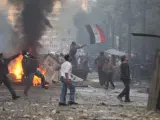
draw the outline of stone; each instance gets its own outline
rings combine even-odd
[[[74,120],[73,117],[68,117],[67,120]]]
[[[88,114],[85,113],[79,116],[81,117],[78,118],[83,119],[88,119]]]
[[[39,115],[43,115],[43,112],[39,111],[38,114]]]
[[[22,117],[26,118],[30,118],[30,115],[27,114]]]
[[[8,104],[9,106],[15,104],[12,102],[6,102],[7,106]]]

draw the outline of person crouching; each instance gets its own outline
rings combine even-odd
[[[61,106],[65,106],[66,104],[66,98],[67,92],[67,88],[70,89],[70,99],[68,103],[70,105],[74,105],[79,104],[75,102],[75,86],[72,84],[71,79],[72,65],[69,61],[70,59],[69,55],[65,55],[64,60],[65,58],[65,62],[61,65],[61,71],[60,69],[61,76],[60,78],[62,85],[60,97],[60,100],[59,105]]]

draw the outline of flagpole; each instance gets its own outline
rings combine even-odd
[[[131,8],[131,0],[129,0],[128,3],[128,24],[129,22],[128,29],[128,35],[129,39],[128,44],[128,58],[130,66],[131,64],[131,48],[132,46],[131,41],[132,37],[131,39],[131,33],[130,35],[131,31],[131,19],[132,21],[131,16],[131,11],[132,13]]]

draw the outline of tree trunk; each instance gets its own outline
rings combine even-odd
[[[155,69],[153,73],[153,76],[149,92],[148,106],[148,110],[156,110],[160,109],[160,50],[157,50],[155,64]]]

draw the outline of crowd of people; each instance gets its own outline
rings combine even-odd
[[[115,70],[114,70],[116,67],[115,68],[111,60],[111,59],[105,56],[104,52],[100,52],[100,55],[96,58],[95,63],[97,65],[99,80],[100,85],[105,87],[107,90],[109,87],[109,82],[114,90],[115,88],[115,86],[113,82],[113,75]],[[117,98],[121,101],[122,101],[122,98],[125,97],[125,102],[130,102],[129,94],[130,88],[129,83],[130,85],[130,70],[127,58],[128,57],[124,56],[121,58],[120,69],[120,79],[123,83],[125,87],[123,91],[119,94]]]
[[[43,75],[37,70],[38,66],[39,66],[37,58],[27,51],[23,51],[23,52],[16,55],[12,57],[7,59],[5,58],[1,52],[0,57],[0,70],[1,74],[0,75],[1,79],[1,83],[4,83],[5,85],[9,90],[12,95],[13,100],[15,100],[19,98],[19,96],[18,96],[13,88],[11,83],[7,76],[8,72],[8,64],[14,59],[20,55],[20,54],[23,55],[22,66],[24,73],[25,81],[26,81],[24,89],[24,94],[27,99],[28,95],[28,91],[32,84],[34,75],[36,75],[40,77],[42,81],[42,88],[45,88],[45,84],[48,84],[45,79]],[[79,104],[75,102],[75,87],[72,83],[71,72],[72,74],[73,68],[78,67],[79,64],[80,66],[80,62],[77,62],[77,60],[75,56],[77,52],[77,48],[78,49],[82,48],[87,45],[79,46],[74,42],[71,45],[71,46],[69,54],[65,55],[60,55],[61,60],[60,75],[60,80],[62,84],[61,87],[60,101],[58,105],[63,106],[67,105],[66,103],[67,87],[70,91],[70,99],[68,103],[68,104],[73,105]],[[113,73],[115,68],[111,61],[111,59],[105,56],[104,52],[100,52],[100,54],[95,61],[98,71],[100,85],[104,86],[107,90],[109,87],[109,82],[114,90],[115,86],[113,80]],[[129,94],[130,88],[129,83],[130,85],[130,71],[128,61],[126,56],[121,57],[120,74],[120,78],[124,84],[125,87],[123,91],[117,97],[121,102],[123,97],[125,97],[125,102],[130,102]],[[87,59],[83,59],[84,66],[83,64],[81,68],[89,70],[85,67],[88,65],[88,61],[85,60]]]

